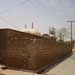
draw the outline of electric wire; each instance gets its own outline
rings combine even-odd
[[[16,9],[18,6],[17,7],[17,4],[15,8],[13,7],[14,8],[9,8],[1,12],[0,13],[0,20],[1,20],[5,23],[16,27],[16,25],[12,24],[9,23],[7,19],[2,17],[2,14],[7,13],[7,12],[12,10],[12,9]],[[30,1],[31,0],[24,0],[20,2],[19,3],[18,5],[23,5]]]

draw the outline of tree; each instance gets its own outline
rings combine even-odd
[[[49,34],[52,36],[56,37],[56,29],[54,27],[50,28],[49,26]]]
[[[64,39],[67,33],[67,29],[65,28],[61,28],[58,33],[59,40],[65,41],[64,40]]]

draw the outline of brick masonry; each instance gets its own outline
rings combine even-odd
[[[14,30],[10,29],[0,29],[0,63],[8,66],[11,67],[20,69],[31,70],[33,71],[38,70],[43,68],[47,65],[51,65],[56,63],[58,59],[59,60],[60,60],[64,57],[71,54],[72,53],[70,45],[69,45],[62,43],[56,42],[54,39],[50,38],[50,39],[39,36],[34,35],[27,33]]]

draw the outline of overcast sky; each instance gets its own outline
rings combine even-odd
[[[70,24],[66,22],[69,20],[75,20],[75,0],[0,0],[0,27],[3,28],[9,28],[20,29],[24,29],[24,25],[27,24],[27,27],[30,28],[32,23],[33,22],[36,28],[37,26],[41,32],[47,33],[48,31],[48,27],[51,26],[49,27],[54,26],[56,28],[66,27],[70,28]],[[74,30],[75,26],[75,23],[73,23],[73,32],[75,32]]]

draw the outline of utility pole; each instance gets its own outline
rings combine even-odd
[[[32,30],[34,27],[34,23],[32,21]]]
[[[25,30],[27,27],[25,23],[25,25]]]
[[[73,44],[72,41],[73,39],[72,34],[73,36],[72,29],[72,23],[75,22],[75,21],[66,21],[70,23],[71,27],[71,50],[72,48]]]

